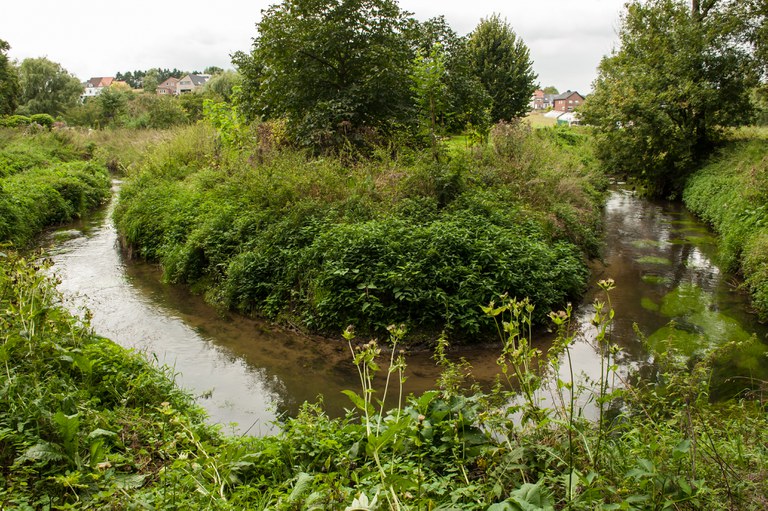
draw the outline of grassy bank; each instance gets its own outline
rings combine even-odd
[[[739,271],[745,276],[745,285],[750,291],[755,309],[763,320],[768,320],[768,130],[755,128],[741,131],[706,165],[689,179],[684,191],[683,199],[689,209],[711,224],[718,233],[725,266],[734,271]]]
[[[463,392],[467,368],[447,361],[438,349],[435,360],[445,369],[437,390],[380,404],[371,385],[379,349],[375,343],[361,344],[348,335],[361,377],[361,389],[349,393],[354,411],[339,419],[327,418],[320,405],[306,404],[297,418],[286,419],[277,435],[261,438],[228,437],[204,424],[202,412],[173,383],[171,374],[95,335],[63,309],[53,285],[28,261],[6,253],[0,260],[0,509],[147,509],[362,510],[677,509],[765,509],[768,490],[768,426],[764,409],[755,400],[710,405],[707,398],[713,363],[732,345],[687,364],[673,353],[654,353],[654,364],[644,368],[647,383],[611,394],[603,383],[615,377],[608,363],[601,378],[571,402],[568,388],[583,388],[580,382],[568,379],[553,383],[555,400],[544,406],[540,398],[550,395],[535,376],[524,378],[522,389],[503,380],[490,394]],[[554,317],[562,332],[552,351],[539,359],[520,332],[526,330],[530,311],[523,303],[505,302],[487,313],[511,325],[503,336],[500,363],[510,377],[540,360],[555,373],[568,367],[567,313]],[[595,318],[597,351],[612,353],[609,336],[611,312],[603,306]],[[601,412],[597,422],[584,419],[577,404],[589,398]],[[400,370],[407,361],[396,362],[390,384],[396,391]],[[402,331],[392,329],[390,343],[401,341]]]
[[[254,146],[241,142],[233,152],[225,141],[203,126],[188,128],[150,155],[141,171],[131,175],[122,191],[116,218],[119,231],[138,255],[161,263],[167,280],[186,283],[216,304],[246,313],[262,315],[319,332],[337,333],[351,323],[362,331],[383,332],[390,323],[405,323],[412,330],[430,333],[447,330],[456,336],[469,337],[494,330],[477,306],[505,292],[535,301],[540,321],[545,312],[579,296],[587,279],[586,258],[599,250],[600,178],[581,162],[586,153],[581,136],[565,130],[531,130],[522,126],[504,125],[495,129],[493,148],[445,153],[437,162],[432,154],[409,150],[385,151],[357,163],[341,158],[314,159],[288,149],[273,149],[265,136]]]
[[[106,167],[92,160],[88,148],[78,144],[65,132],[47,132],[29,133],[21,129],[5,128],[0,130],[0,242],[10,242],[19,247],[25,247],[46,227],[77,218],[101,204],[109,196],[110,182]]]

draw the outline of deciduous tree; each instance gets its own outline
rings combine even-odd
[[[61,114],[68,108],[75,104],[83,90],[80,81],[63,68],[60,64],[51,61],[46,58],[27,58],[21,64],[20,69],[21,100],[18,112],[27,115],[46,113],[55,117]]]
[[[515,33],[509,23],[494,15],[481,21],[469,37],[468,49],[473,72],[479,79],[492,99],[492,117],[493,121],[510,120],[524,115],[528,110],[531,95],[535,89],[535,80],[537,75],[533,72],[529,49]]]
[[[5,53],[10,49],[10,45],[5,41],[0,38],[0,115],[8,115],[13,114],[17,106],[20,93],[19,76],[16,68]]]
[[[396,124],[410,122],[412,112],[408,77],[413,53],[405,34],[409,19],[394,0],[285,0],[264,11],[262,19],[257,25],[258,32],[250,55],[237,54],[234,61],[246,79],[241,100],[245,102],[244,111],[266,117],[284,117],[295,140],[301,144],[323,149],[337,147],[374,130],[381,132]]]
[[[751,114],[749,92],[756,82],[756,67],[737,29],[742,25],[732,10],[738,2],[711,0],[690,3],[679,0],[650,0],[630,2],[622,19],[619,48],[602,60],[592,94],[582,109],[584,121],[595,126],[598,154],[608,168],[631,175],[645,182],[652,194],[668,195],[677,189],[687,174],[713,147],[722,128],[747,122]]]

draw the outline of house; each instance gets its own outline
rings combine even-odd
[[[544,109],[544,98],[545,94],[543,90],[537,89],[532,93],[531,100],[529,104],[530,110],[535,111]]]
[[[109,87],[117,82],[114,77],[93,77],[83,83],[84,92],[80,96],[81,101],[85,100],[86,98],[98,96],[104,88]]]
[[[532,95],[531,100],[529,104],[531,110],[534,111],[544,110],[552,108],[553,104],[554,94],[546,94],[542,89],[537,89]]]
[[[211,77],[210,75],[198,74],[187,74],[181,78],[177,84],[177,94],[182,94],[196,91],[202,87]]]
[[[176,95],[177,93],[178,84],[180,80],[174,77],[170,77],[164,81],[157,86],[156,93],[160,95]]]
[[[585,99],[579,92],[569,90],[554,97],[553,102],[553,109],[562,112],[570,112],[582,105]]]

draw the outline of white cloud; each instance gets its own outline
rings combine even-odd
[[[212,1],[191,0],[181,3],[135,0],[127,4],[65,0],[5,1],[0,18],[0,37],[11,44],[10,58],[19,59],[44,56],[59,63],[82,80],[95,76],[111,76],[117,72],[155,67],[201,70],[212,65],[230,69],[230,53],[249,49],[261,11],[269,6],[269,1],[222,0]],[[514,0],[435,1],[429,0],[400,0],[400,6],[422,20],[442,14],[459,34],[469,33],[482,18],[497,13],[506,18],[530,49],[536,72],[542,85],[554,85],[562,89],[588,91],[600,58],[611,50],[615,40],[618,17],[625,0],[541,0],[537,2]]]

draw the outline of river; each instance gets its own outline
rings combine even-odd
[[[274,421],[282,414],[295,414],[301,403],[322,398],[328,413],[338,415],[351,406],[342,389],[359,390],[359,380],[345,341],[307,337],[268,324],[215,310],[182,287],[162,283],[156,266],[128,260],[120,250],[117,234],[111,220],[112,204],[87,219],[51,232],[45,244],[69,308],[79,314],[85,307],[92,312],[92,328],[98,333],[173,368],[179,384],[190,391],[214,421],[235,433],[266,434],[275,431]],[[593,279],[582,305],[576,307],[575,316],[585,333],[571,349],[576,371],[595,377],[601,365],[589,335],[593,299],[602,297],[596,283],[599,279],[614,278],[617,287],[610,295],[617,318],[612,327],[611,340],[623,348],[618,359],[624,371],[650,361],[647,350],[634,331],[635,322],[650,344],[660,346],[663,339],[672,339],[675,347],[688,356],[703,346],[716,344],[725,339],[742,340],[754,333],[765,343],[768,329],[747,312],[746,296],[735,288],[736,279],[717,266],[717,245],[707,227],[688,214],[679,204],[644,200],[625,190],[612,191],[605,204],[606,248],[602,261],[592,263]],[[429,353],[408,353],[406,391],[417,393],[433,387],[439,372]],[[452,358],[466,357],[480,383],[489,383],[495,374],[498,345],[452,350]],[[767,379],[763,344],[748,357],[740,356],[731,369]],[[538,343],[545,348],[548,341],[542,338]]]

